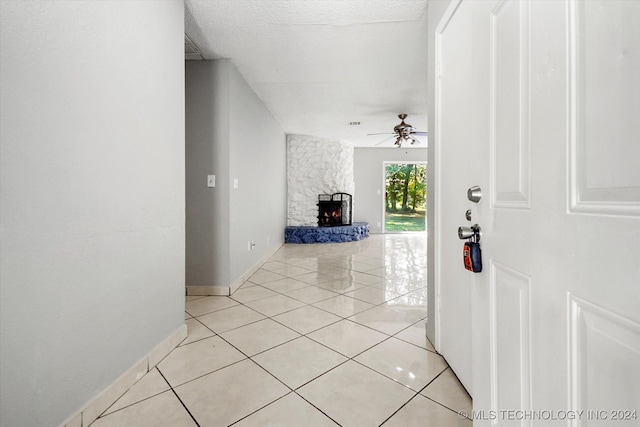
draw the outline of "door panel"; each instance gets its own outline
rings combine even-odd
[[[518,1],[505,1],[498,4],[490,13],[490,77],[491,97],[490,101],[491,133],[490,143],[491,157],[491,203],[494,208],[516,208],[525,209],[529,208],[530,187],[529,168],[529,81],[528,65],[529,55],[529,19],[528,6]]]
[[[525,243],[529,237],[528,223],[532,221],[531,202],[530,112],[529,107],[531,99],[529,72],[530,57],[529,40],[530,15],[528,3],[522,1],[506,0],[485,3],[483,7],[474,7],[476,17],[474,31],[488,34],[488,40],[480,50],[488,54],[489,61],[478,63],[479,67],[488,68],[487,81],[490,93],[481,108],[489,110],[487,123],[481,132],[484,137],[482,149],[489,151],[489,161],[479,173],[483,177],[489,176],[489,200],[478,207],[479,222],[485,231],[484,248],[488,270],[476,279],[474,299],[474,323],[478,323],[481,338],[474,341],[474,352],[478,352],[473,364],[474,371],[489,371],[489,381],[480,377],[473,387],[477,392],[476,404],[497,414],[506,409],[527,411],[532,408],[531,373],[531,294],[536,282],[531,263],[531,248]],[[499,425],[521,425],[520,420],[502,420]],[[488,333],[482,326],[484,316],[489,316],[490,326]]]
[[[524,274],[492,260],[488,266],[490,293],[490,349],[492,355],[490,368],[491,378],[491,394],[492,410],[497,412],[502,408],[515,408],[523,410],[530,410],[530,338],[529,333],[531,325],[529,313],[531,278]]]
[[[573,409],[582,409],[594,411],[593,415],[582,425],[598,425],[597,421],[613,423],[617,422],[638,425],[638,419],[624,419],[624,411],[628,409],[639,410],[639,398],[637,381],[640,376],[640,324],[623,317],[609,310],[593,304],[574,296],[569,297],[570,322],[570,378],[569,383],[571,400],[569,405]],[[623,419],[618,421],[612,420],[615,415],[609,411],[619,408]]]
[[[640,215],[640,171],[637,160],[640,156],[640,144],[636,141],[640,131],[640,121],[637,114],[640,109],[640,80],[637,74],[640,67],[640,54],[638,54],[640,9],[635,1],[599,2],[582,1],[571,4],[569,19],[572,62],[569,76],[573,92],[569,103],[572,115],[571,166],[571,209],[575,212]]]

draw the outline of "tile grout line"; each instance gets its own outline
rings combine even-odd
[[[451,370],[455,377],[455,374],[451,368],[447,362],[447,365],[445,369],[444,369],[426,385],[417,393],[420,394],[427,399],[453,412],[457,415],[459,416],[459,412],[452,408],[432,398],[421,394],[427,388],[442,375],[443,375],[445,371],[450,370]],[[445,361],[446,364],[446,359],[443,358]],[[456,378],[457,380],[457,375]]]
[[[472,421],[470,418],[461,416],[460,411],[456,411],[455,409],[451,408],[440,402],[435,400],[432,398],[422,395],[424,397],[434,403],[454,413],[459,417],[467,419],[471,421]]]
[[[338,421],[334,419],[315,405],[297,392],[297,389],[292,392],[294,393],[306,402],[335,423],[337,424],[335,425],[341,426],[341,425]]]
[[[186,405],[182,400],[173,387],[162,373],[158,367],[158,372],[169,386],[172,392],[187,412],[196,425],[198,427],[200,427],[200,425],[194,416]]]

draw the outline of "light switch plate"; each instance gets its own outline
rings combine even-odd
[[[239,185],[239,182],[237,178],[233,180],[233,187],[234,189],[238,189]]]
[[[207,178],[207,187],[208,187],[212,188],[215,187],[215,175],[208,175]]]

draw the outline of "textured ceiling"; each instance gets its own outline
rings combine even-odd
[[[229,58],[288,134],[302,134],[348,141],[357,146],[373,146],[385,139],[385,135],[367,136],[368,133],[391,132],[400,121],[396,116],[400,113],[408,113],[406,121],[422,132],[427,130],[427,0],[186,0],[185,33],[198,48],[205,59]],[[394,138],[390,139],[379,146],[393,146]],[[422,145],[426,147],[426,137],[421,137]],[[349,122],[360,122],[360,126],[352,126]]]

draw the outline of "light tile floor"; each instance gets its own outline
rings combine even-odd
[[[471,411],[471,400],[447,364],[425,337],[426,307],[426,240],[423,234],[373,235],[360,242],[333,244],[298,245],[286,244],[230,297],[187,297],[186,308],[187,339],[130,389],[92,425],[96,427],[119,426],[336,426],[471,426],[472,421],[458,417],[459,410]]]

